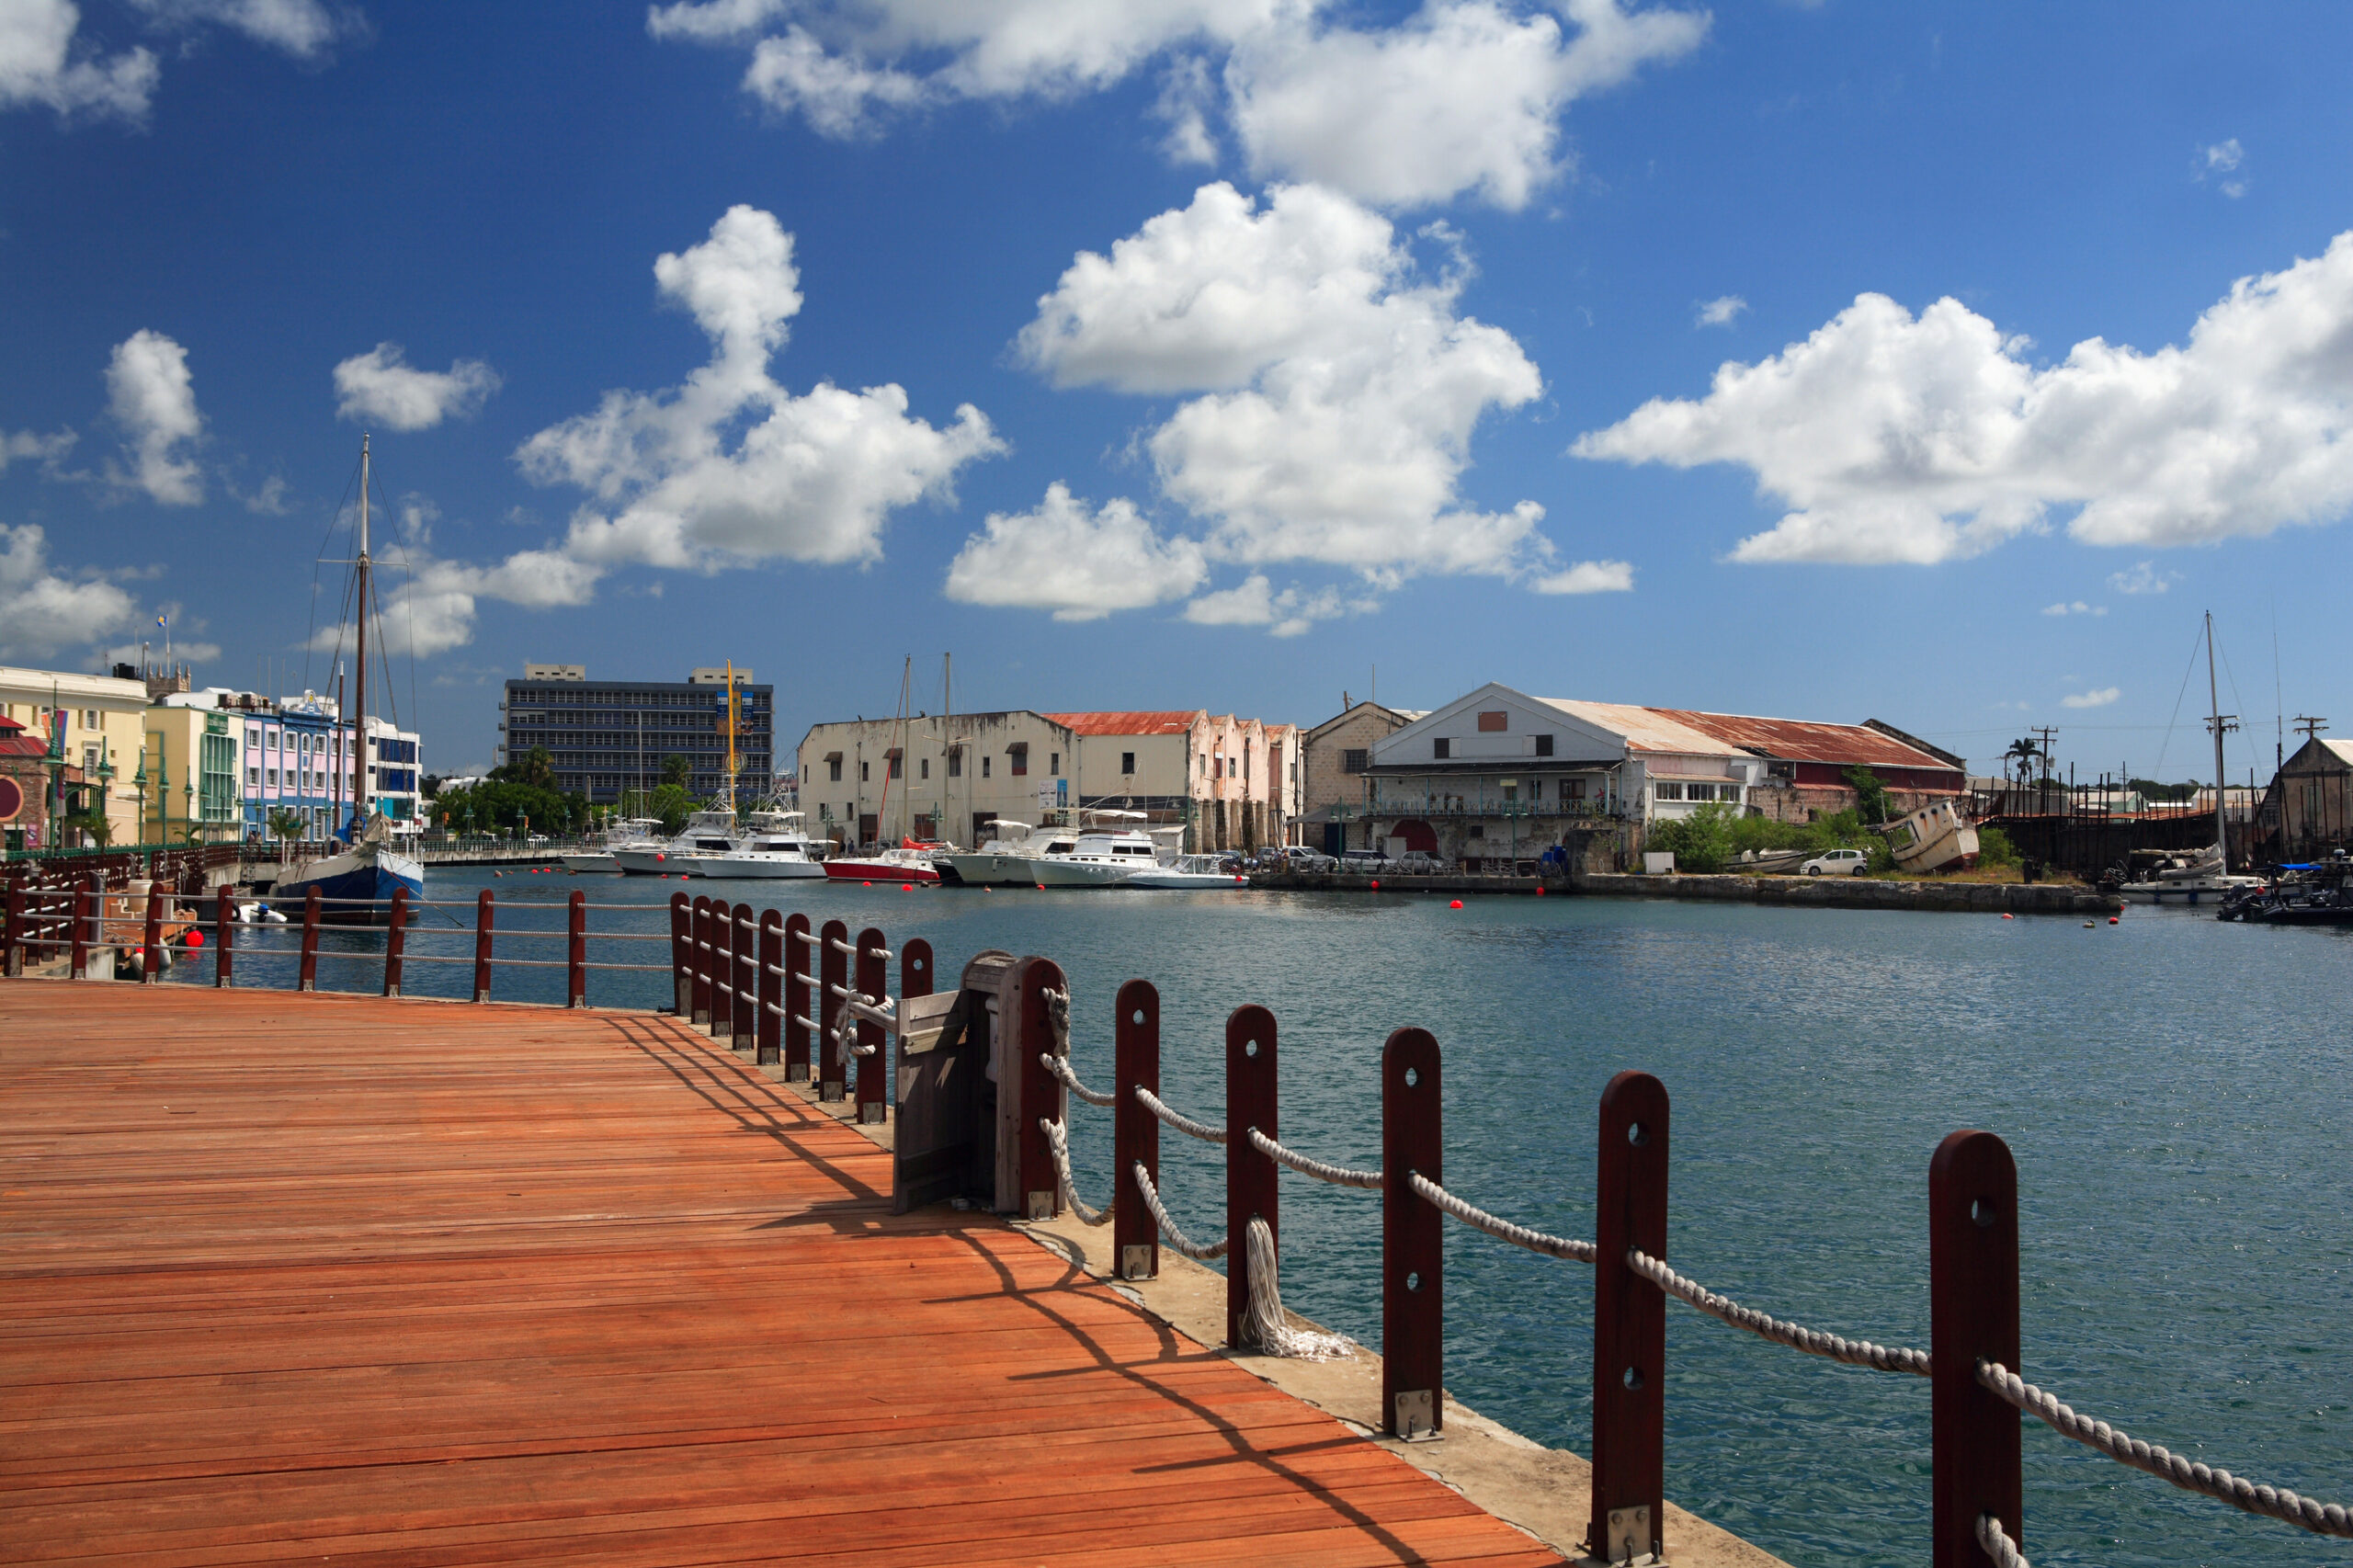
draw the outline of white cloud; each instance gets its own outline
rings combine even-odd
[[[2086,616],[2097,617],[2105,616],[2108,612],[2105,606],[2095,607],[2082,600],[2057,602],[2043,608],[2040,613],[2047,617]]]
[[[1346,568],[1390,585],[1420,572],[1514,574],[1549,556],[1533,501],[1495,515],[1464,506],[1457,490],[1473,428],[1489,409],[1518,407],[1541,391],[1538,371],[1508,334],[1455,312],[1461,277],[1425,281],[1386,221],[1345,198],[1315,187],[1277,187],[1263,209],[1222,183],[1202,187],[1188,208],[1158,215],[1106,256],[1080,255],[1020,335],[1018,352],[1060,386],[1099,385],[1136,393],[1197,392],[1144,440],[1164,493],[1211,524],[1206,545],[1211,558],[1261,564],[1305,560]]]
[[[78,440],[76,434],[69,428],[45,436],[31,431],[9,432],[0,431],[0,473],[5,473],[11,462],[36,460],[51,471]]]
[[[210,24],[223,27],[303,61],[315,61],[328,54],[336,41],[365,29],[358,13],[344,6],[325,4],[319,0],[132,0],[135,5],[159,22],[184,27]]]
[[[2243,197],[2248,186],[2244,177],[2234,177],[2245,160],[2244,149],[2236,138],[2233,138],[2200,149],[2192,165],[2192,178],[2201,184],[2211,176],[2218,177],[2218,187],[2223,195],[2234,199]]]
[[[1563,570],[1536,578],[1530,585],[1538,593],[1549,595],[1578,595],[1632,591],[1634,572],[1631,563],[1620,561],[1587,561],[1574,563]]]
[[[2113,590],[2129,596],[2159,595],[2169,591],[2173,582],[2179,579],[2179,573],[2161,573],[2154,568],[2152,562],[2143,561],[2123,571],[2111,574],[2108,581]]]
[[[1187,606],[1184,618],[1192,623],[1217,626],[1265,626],[1274,637],[1293,637],[1306,632],[1315,621],[1372,608],[1368,601],[1346,602],[1337,589],[1328,586],[1311,592],[1293,585],[1275,594],[1264,574],[1254,574],[1234,587],[1200,596]]]
[[[501,385],[501,379],[484,360],[459,358],[447,372],[420,369],[407,366],[401,345],[383,341],[369,352],[339,361],[333,373],[340,417],[406,432],[429,428],[448,418],[468,418]]]
[[[590,604],[604,569],[551,550],[520,551],[494,566],[483,567],[435,558],[416,545],[416,497],[404,512],[404,532],[412,536],[404,570],[390,561],[380,569],[382,597],[381,632],[387,653],[426,658],[471,642],[474,635],[479,600],[492,599],[535,610]],[[323,653],[350,647],[348,628],[328,625],[314,631],[311,646]]]
[[[107,374],[111,414],[127,437],[126,452],[134,463],[129,475],[112,470],[115,483],[143,492],[160,504],[187,506],[202,501],[202,473],[191,452],[203,432],[184,347],[170,337],[143,328],[115,347]]]
[[[944,495],[962,465],[1005,450],[984,415],[968,403],[944,429],[907,416],[907,394],[894,383],[851,392],[824,383],[797,397],[770,379],[767,368],[802,302],[789,235],[767,212],[739,205],[720,218],[702,244],[658,258],[654,271],[664,297],[688,309],[713,342],[712,358],[680,386],[658,393],[610,391],[597,410],[540,431],[517,449],[517,461],[534,483],[580,486],[597,499],[574,517],[564,551],[577,561],[700,568],[776,559],[838,563],[876,559],[889,513],[927,496]]]
[[[1571,449],[1580,457],[1680,466],[1734,461],[1752,470],[1761,493],[1792,508],[1775,528],[1740,541],[1734,560],[1928,563],[1980,553],[2021,532],[2041,529],[2049,508],[2077,506],[2067,531],[2082,542],[2116,546],[2197,544],[2336,519],[2353,506],[2353,233],[2281,272],[2242,281],[2195,323],[2187,345],[2145,353],[2092,337],[2044,369],[2027,361],[2029,346],[1949,298],[1914,316],[1886,296],[1867,293],[1810,337],[1756,365],[1725,364],[1704,400],[1653,400],[1614,426],[1581,437]]]
[[[1063,98],[1111,87],[1158,59],[1171,62],[1172,85],[1157,110],[1171,128],[1165,147],[1180,163],[1216,157],[1208,115],[1221,109],[1255,175],[1322,181],[1367,200],[1406,205],[1445,200],[1469,190],[1503,208],[1519,208],[1559,167],[1559,118],[1574,98],[1625,81],[1644,64],[1685,54],[1707,33],[1705,12],[1624,11],[1616,0],[1427,0],[1420,10],[1391,26],[1358,27],[1334,18],[1347,9],[1334,0],[871,0],[847,6],[811,0],[684,0],[648,11],[653,37],[752,51],[743,87],[781,112],[801,112],[820,133],[842,137],[870,131],[887,112],[955,99]]]
[[[1184,538],[1162,540],[1130,500],[1116,497],[1093,513],[1061,483],[1054,483],[1037,509],[1022,514],[990,514],[983,533],[970,536],[949,567],[945,589],[949,598],[980,605],[1051,608],[1057,620],[1086,620],[1183,597],[1199,585],[1207,571],[1200,545]]]
[[[2118,701],[2121,696],[2120,687],[2111,687],[2080,693],[2063,696],[2060,700],[2063,707],[2074,710],[2095,709],[2110,705]]]
[[[47,107],[63,117],[85,116],[138,120],[146,114],[157,77],[156,56],[139,47],[105,59],[74,46],[81,12],[70,0],[6,0],[0,4],[0,109],[22,107]]]
[[[0,526],[0,657],[32,660],[97,642],[138,625],[142,618],[130,596],[115,585],[100,580],[74,580],[57,574],[49,565],[44,530],[37,525]]]
[[[1728,326],[1734,324],[1737,317],[1748,309],[1747,301],[1739,295],[1726,295],[1695,305],[1694,327]]]

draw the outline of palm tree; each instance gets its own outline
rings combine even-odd
[[[267,817],[267,826],[271,834],[279,840],[281,865],[286,861],[285,843],[289,839],[300,836],[304,829],[303,818],[296,811],[281,807],[271,810]]]
[[[2040,755],[2039,744],[2032,738],[2021,738],[2012,742],[2005,754],[2006,763],[2014,765],[2011,770],[2022,787],[2029,779],[2033,760]]]

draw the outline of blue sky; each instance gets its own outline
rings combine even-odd
[[[893,708],[903,655],[936,708],[939,653],[955,653],[957,707],[1196,707],[1313,724],[1352,694],[1428,706],[1493,678],[1544,694],[1904,725],[1984,763],[2029,725],[2054,725],[2063,763],[2205,777],[2201,671],[2167,737],[2202,610],[2218,616],[2236,776],[2269,766],[2278,708],[2352,722],[2344,518],[2353,505],[2353,114],[2341,85],[2353,17],[2343,6],[1625,5],[1540,0],[725,0],[660,6],[346,5],[310,0],[0,0],[0,660],[88,668],[168,613],[203,682],[250,687],[270,659],[300,687],[324,539],[369,428],[393,514],[395,694],[443,770],[488,760],[498,682],[535,658],[655,678],[730,657],[779,684],[780,728]]]

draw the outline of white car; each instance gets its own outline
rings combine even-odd
[[[1832,850],[1804,861],[1800,869],[1807,876],[1833,874],[1864,875],[1869,869],[1870,860],[1868,851],[1852,848],[1841,848]]]

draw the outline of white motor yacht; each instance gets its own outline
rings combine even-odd
[[[2265,880],[2256,876],[2229,874],[2225,869],[2220,844],[2168,859],[2142,879],[2124,882],[2115,890],[2120,897],[2137,902],[2193,904],[2219,901],[2234,890],[2262,887]]]
[[[1158,864],[1158,854],[1150,835],[1136,827],[1117,825],[1146,820],[1142,812],[1086,812],[1095,823],[1084,829],[1068,854],[1040,858],[1032,864],[1036,883],[1046,888],[1116,886],[1140,871],[1151,869]]]
[[[804,813],[798,812],[757,811],[751,814],[748,834],[729,850],[687,857],[696,875],[721,880],[824,878],[826,874],[822,859],[801,829]]]
[[[1067,856],[1076,846],[1080,834],[1072,828],[1039,829],[1024,823],[1000,818],[992,826],[992,836],[976,851],[936,858],[938,863],[952,870],[961,884],[979,886],[1031,886],[1039,882],[1035,863],[1043,857]]]
[[[1120,885],[1131,888],[1170,890],[1232,890],[1249,887],[1248,875],[1222,869],[1223,856],[1213,854],[1175,855],[1130,875]]]
[[[654,840],[643,846],[613,851],[616,863],[624,873],[635,875],[699,874],[699,859],[735,848],[735,812],[731,809],[700,810],[690,814],[682,833],[666,841]]]
[[[616,851],[625,848],[662,848],[657,818],[629,818],[613,823],[605,832],[603,849],[563,855],[562,861],[566,870],[574,872],[617,872],[621,869],[615,858]]]

